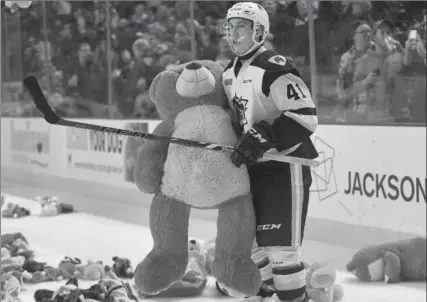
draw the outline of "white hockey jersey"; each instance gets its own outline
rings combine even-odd
[[[222,83],[231,108],[243,132],[249,131],[253,124],[263,120],[269,123],[275,133],[279,137],[280,143],[276,146],[279,151],[285,150],[288,155],[304,145],[306,150],[300,156],[311,158],[318,157],[309,137],[317,126],[317,113],[309,89],[300,77],[295,65],[283,56],[261,47],[252,57],[245,61],[239,61],[237,57],[227,66],[223,73]]]

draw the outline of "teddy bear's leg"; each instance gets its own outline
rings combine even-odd
[[[252,245],[255,237],[255,230],[256,226],[252,198],[249,194],[237,197],[224,204],[219,208],[217,224],[217,234],[215,252],[215,256],[212,271],[213,276],[216,278],[221,287],[227,291],[229,295],[241,297],[248,296],[253,296],[257,294],[261,285],[261,276],[258,268],[251,258]]]
[[[139,263],[135,271],[135,284],[143,294],[155,295],[167,289],[176,281],[181,279],[185,272],[188,261],[188,232],[190,209],[188,205],[159,193],[154,196],[150,209],[150,228],[153,240],[153,248],[142,262]]]

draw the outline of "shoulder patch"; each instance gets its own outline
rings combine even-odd
[[[289,74],[290,73],[295,75],[299,77],[299,73],[294,63],[293,62],[292,58],[286,57],[275,52],[267,50],[263,52],[252,61],[251,65],[259,68],[264,70],[266,74],[267,73],[275,74],[271,79],[279,77],[281,75]]]
[[[227,86],[232,85],[233,81],[230,77],[229,79],[225,79],[224,81],[224,85]]]
[[[285,66],[287,61],[285,57],[280,55],[275,55],[271,57],[268,60],[268,62],[282,66]]]

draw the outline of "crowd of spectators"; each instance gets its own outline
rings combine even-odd
[[[2,41],[3,62],[8,61],[7,68],[2,65],[4,103],[9,102],[12,106],[3,106],[2,115],[36,115],[25,93],[6,88],[28,74],[36,74],[51,102],[62,116],[108,118],[158,118],[157,113],[148,95],[148,88],[156,74],[172,65],[189,61],[194,58],[216,60],[224,63],[232,57],[224,35],[223,27],[226,11],[235,1],[150,1],[34,1],[30,7],[13,13],[2,6]],[[260,1],[270,15],[271,27],[265,46],[293,58],[307,83],[316,78],[316,98],[322,120],[326,122],[372,123],[385,122],[425,122],[426,36],[426,3],[416,1],[314,1],[314,17],[316,61],[316,77],[311,76],[310,67],[307,0],[287,1]],[[388,32],[392,36],[390,50],[383,51],[380,35]],[[371,71],[361,66],[378,65],[380,75],[373,76]],[[408,34],[411,29],[417,29],[416,39],[408,40]],[[11,69],[20,67],[19,78],[14,80]],[[194,23],[191,19],[190,9],[194,10]],[[375,114],[368,108],[376,108]]]

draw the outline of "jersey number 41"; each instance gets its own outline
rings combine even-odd
[[[290,100],[298,101],[299,100],[302,98],[305,99],[306,97],[306,96],[303,92],[298,83],[295,83],[291,84],[287,84],[287,98]]]

